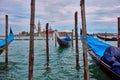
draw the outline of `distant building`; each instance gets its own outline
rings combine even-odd
[[[53,30],[50,26],[48,30],[49,37],[54,37],[56,32],[60,37],[66,36],[67,33],[70,37],[72,34],[72,32],[58,32],[57,30]],[[46,30],[41,31],[41,28],[40,21],[38,21],[38,32],[33,35],[38,36],[45,37],[46,35]]]
[[[40,36],[41,30],[40,20],[38,23],[38,36]]]
[[[55,35],[55,32],[59,37],[63,37],[66,36],[67,33],[70,37],[72,34],[72,32],[58,32],[57,30],[53,30],[50,26],[48,30],[49,37],[53,37],[54,39]],[[37,32],[33,34],[35,35],[33,36],[45,37],[46,36],[46,32],[45,28],[42,32],[41,29],[41,25],[39,20],[38,23],[37,28],[36,26]],[[28,34],[18,33],[20,34],[16,34],[15,36],[20,37],[25,36],[29,36],[29,32]]]
[[[58,32],[60,37],[66,36],[67,33],[69,36],[72,36],[72,32]]]

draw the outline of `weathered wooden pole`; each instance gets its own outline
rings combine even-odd
[[[72,30],[72,49],[73,47],[73,28]]]
[[[30,41],[29,54],[29,74],[28,78],[29,76],[28,80],[33,80],[33,72],[34,58],[34,28],[35,24],[33,23],[35,23],[34,18],[35,20],[35,0],[31,0],[31,11],[30,24]]]
[[[47,67],[49,64],[49,44],[48,39],[49,41],[48,36],[49,38],[48,32],[48,28],[49,24],[47,22],[46,27],[46,57]]]
[[[8,64],[8,15],[5,15],[6,20],[5,18],[6,22],[6,28],[5,32],[6,36],[6,42],[5,51],[6,55],[5,59],[5,63]]]
[[[78,43],[78,14],[79,13],[75,12],[75,36],[76,48],[76,69],[79,70],[80,69],[79,60],[79,56]]]
[[[55,30],[55,48],[57,45],[57,34],[56,36],[57,30]]]
[[[120,17],[118,17],[118,47],[120,47]]]
[[[105,35],[105,42],[107,37],[107,32],[106,31],[104,37]]]
[[[81,12],[82,26],[82,38],[83,52],[84,66],[84,80],[89,80],[89,74],[88,61],[87,51],[86,40],[86,23],[85,10],[85,0],[81,0],[80,4],[81,8]]]

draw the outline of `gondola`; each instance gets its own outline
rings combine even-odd
[[[105,41],[117,41],[117,38],[115,37],[110,38],[99,36],[101,35],[97,35],[97,39],[98,38]]]
[[[71,39],[67,34],[65,38],[61,38],[57,37],[57,41],[60,47],[70,47],[71,43]]]
[[[6,40],[4,38],[1,42],[0,40],[0,53],[1,55],[3,51],[4,51],[6,43]],[[14,35],[11,28],[10,27],[10,32],[8,36],[8,44],[10,44],[14,39]]]
[[[107,74],[112,80],[120,80],[120,48],[115,47],[101,41],[97,39],[92,36],[87,35],[86,37],[87,37],[86,39],[88,51],[95,63],[99,66],[101,70]],[[82,35],[80,35],[80,39],[82,40]]]
[[[116,73],[112,70],[110,69],[112,68],[100,59],[98,57],[90,48],[88,48],[88,52],[91,56],[94,62],[98,65],[100,69],[104,72],[113,80],[120,80],[120,75]]]

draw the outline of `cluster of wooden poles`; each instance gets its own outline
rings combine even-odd
[[[33,73],[34,57],[34,29],[35,23],[34,25],[35,21],[34,23],[35,15],[35,0],[31,0],[31,11],[30,26],[30,40],[29,55],[29,75],[28,80],[33,80]],[[83,51],[84,67],[84,80],[89,80],[89,71],[88,64],[87,53],[86,38],[86,25],[85,10],[85,3],[84,5],[85,0],[81,0],[80,4],[81,8],[81,12],[82,26],[82,34],[83,38],[82,41]],[[79,13],[75,12],[75,34],[76,38],[75,36],[76,44],[76,69],[80,69],[79,62],[79,58],[78,43],[78,20],[77,18],[78,14]],[[6,55],[5,60],[6,64],[8,64],[8,15],[5,15],[6,19],[6,44],[5,51]],[[49,66],[49,50],[48,35],[48,31],[49,23],[47,23],[46,26],[46,56],[47,66]],[[118,47],[120,47],[120,16],[118,19]],[[73,35],[73,29],[72,31],[72,37]],[[72,41],[72,45],[73,47],[73,43]]]
[[[86,38],[86,25],[85,10],[85,0],[81,0],[80,2],[81,10],[82,27],[82,34],[83,38],[82,39],[83,43],[82,41],[83,45],[83,52],[84,66],[84,80],[89,80],[89,71],[88,64],[87,53]],[[29,59],[29,80],[32,80],[33,78],[33,71],[34,57],[34,34],[33,36],[34,32],[34,25],[35,11],[35,0],[31,0],[31,20],[30,25],[31,23],[30,28],[30,44]],[[76,68],[78,69],[80,68],[79,63],[79,59],[78,44],[77,46],[78,42],[78,25],[77,12],[75,12],[75,33],[76,39],[75,37],[76,41]],[[47,66],[50,64],[48,64],[49,62],[49,50],[48,35],[48,28],[49,24],[47,22],[46,27],[46,56]],[[119,32],[118,35],[120,35],[120,18],[118,18],[118,23],[119,23],[118,27],[119,25],[118,32]],[[120,44],[120,36],[118,36],[118,41]],[[72,32],[73,34],[73,29]],[[72,45],[73,47],[73,42]]]
[[[35,0],[31,0],[31,13],[30,28],[30,45],[29,49],[30,47],[29,52],[29,80],[32,80],[33,78],[33,72],[34,58],[34,26],[35,12]],[[83,47],[84,61],[84,67],[85,65],[84,72],[84,80],[89,80],[88,64],[87,55],[86,40],[85,39],[87,38],[83,37]],[[79,59],[78,44],[78,28],[77,30],[78,26],[78,22],[77,15],[78,15],[76,11],[75,13],[75,33],[76,39],[75,37],[76,41],[76,69],[79,69],[80,68],[79,63]],[[81,0],[81,10],[82,22],[83,36],[86,36],[85,32],[86,34],[86,29],[85,26],[86,28],[85,14],[85,10],[84,6],[85,8],[84,1],[85,0]],[[48,28],[49,24],[47,22],[46,27],[46,57],[47,67],[49,64],[49,50],[48,35]],[[73,42],[72,45],[73,47]]]

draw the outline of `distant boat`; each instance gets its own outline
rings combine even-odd
[[[61,38],[57,37],[57,41],[60,47],[69,47],[71,44],[71,39],[66,33],[66,37],[65,38]]]
[[[97,39],[98,38],[105,41],[117,41],[117,38],[115,37],[110,38],[99,36],[101,35],[97,35]]]
[[[6,39],[5,39],[1,41],[0,42],[0,53],[1,55],[3,51],[4,51],[6,43]],[[8,36],[8,44],[9,44],[14,40],[14,36],[11,28],[10,27],[10,32]]]
[[[116,47],[110,45],[101,41],[100,41],[92,36],[87,35],[86,38],[86,40],[88,51],[94,61],[101,69],[103,71],[113,80],[120,80],[120,49]],[[82,34],[80,37],[82,41]]]

